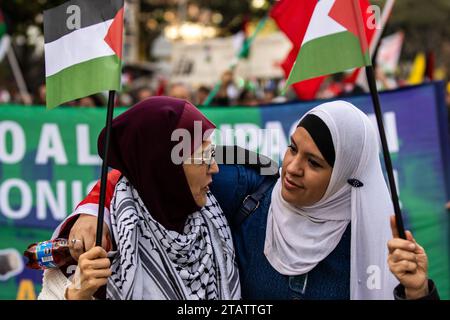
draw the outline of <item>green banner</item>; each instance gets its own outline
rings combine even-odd
[[[42,280],[42,272],[24,268],[21,254],[30,243],[49,239],[54,229],[77,205],[100,176],[100,159],[97,155],[97,137],[105,122],[106,108],[60,108],[49,111],[42,107],[32,107],[7,105],[0,107],[0,299],[35,299],[39,293]],[[449,228],[448,213],[444,207],[448,197],[449,144],[445,120],[442,84],[431,84],[397,91],[388,92],[381,95],[386,131],[398,185],[406,226],[413,231],[416,238],[427,250],[430,266],[430,276],[437,284],[442,298],[450,298]],[[290,134],[303,114],[321,102],[314,101],[307,103],[294,103],[272,106],[257,107],[207,108],[202,110],[220,129],[214,136],[215,144],[238,144],[265,154],[270,150],[270,156],[277,160],[283,155]],[[374,121],[371,102],[367,95],[346,99],[362,109]],[[274,139],[264,135],[274,129],[280,134]],[[115,110],[115,116],[124,111],[124,107]]]

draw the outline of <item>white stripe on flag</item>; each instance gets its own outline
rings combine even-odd
[[[315,8],[308,27],[307,31],[303,40],[302,45],[314,39],[322,37],[341,32],[347,31],[348,30],[331,18],[329,16],[331,9],[335,2],[335,0],[319,0]]]
[[[46,77],[53,75],[71,66],[97,58],[114,55],[114,52],[104,40],[105,37],[113,20],[113,19],[97,24],[75,31],[56,40],[50,43],[45,44],[45,59]]]

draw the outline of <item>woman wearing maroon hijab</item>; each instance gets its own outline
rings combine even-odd
[[[98,247],[88,251],[80,257],[75,279],[66,279],[64,290],[52,289],[61,275],[59,270],[47,270],[44,276],[43,292],[57,292],[52,298],[82,299],[91,298],[98,288],[107,284],[106,299],[240,299],[240,286],[231,234],[227,221],[220,207],[208,187],[212,180],[212,175],[219,171],[213,159],[214,150],[209,138],[215,126],[188,101],[165,97],[152,97],[137,104],[113,120],[108,165],[123,173],[115,188],[110,207],[113,249],[111,266],[105,251]],[[98,150],[103,150],[105,135],[104,129],[98,138]]]
[[[183,100],[166,97],[153,97],[139,103],[113,120],[109,156],[109,166],[120,171],[139,193],[140,197],[153,218],[166,228],[181,233],[189,215],[203,207],[205,203],[197,203],[190,191],[189,183],[184,171],[184,166],[175,163],[171,158],[173,150],[181,141],[172,141],[172,134],[177,129],[186,129],[192,138],[189,144],[193,152],[200,147],[203,141],[194,141],[194,125],[196,121],[201,131],[201,137],[206,133],[208,138],[215,126],[191,104]],[[100,134],[98,141],[99,154],[103,158],[103,154],[105,138],[105,129]],[[203,187],[207,187],[212,180],[210,175],[204,175],[205,180]],[[218,170],[215,163],[209,170],[213,174]],[[206,198],[206,191],[202,194]]]

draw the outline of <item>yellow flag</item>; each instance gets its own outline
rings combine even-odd
[[[408,81],[409,85],[415,85],[423,83],[426,69],[426,58],[424,53],[419,53],[416,57],[414,61]]]

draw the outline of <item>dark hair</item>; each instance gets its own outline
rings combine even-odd
[[[335,150],[330,131],[325,122],[317,116],[312,114],[309,114],[303,118],[297,127],[303,127],[311,136],[320,151],[329,165],[333,168],[335,161]]]

